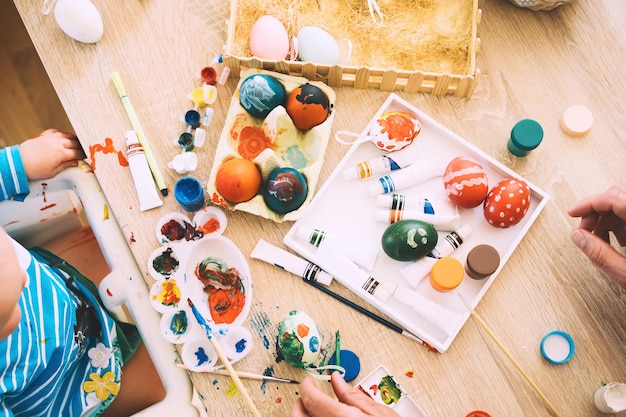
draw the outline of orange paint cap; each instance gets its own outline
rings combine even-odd
[[[464,267],[460,261],[452,257],[442,257],[436,261],[431,270],[430,275],[430,281],[433,288],[438,291],[445,292],[450,291],[459,286],[464,277],[465,273]]]

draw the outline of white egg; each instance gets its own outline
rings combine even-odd
[[[310,61],[316,63],[332,65],[337,64],[340,59],[340,50],[337,42],[330,33],[320,28],[313,26],[304,26],[299,31],[297,37],[298,56],[301,61]]]
[[[250,48],[253,55],[259,58],[277,60],[285,59],[289,52],[289,36],[284,26],[281,21],[274,17],[269,15],[264,15],[257,20],[253,26],[250,33]]]
[[[99,12],[90,0],[58,0],[54,10],[55,19],[58,25],[67,35],[76,40],[85,43],[94,43],[99,41],[103,34],[103,23],[102,18]]]

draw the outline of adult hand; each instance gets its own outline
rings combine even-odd
[[[63,132],[53,129],[48,129],[43,132],[37,137],[26,140],[20,144],[20,152],[26,173],[29,180],[39,180],[52,178],[65,169],[70,167],[74,167],[78,165],[78,160],[83,159],[86,157],[76,136],[72,134]]]
[[[580,227],[572,232],[571,239],[584,254],[600,269],[619,284],[626,289],[626,258],[610,244],[610,232],[614,235],[619,245],[626,246],[626,186],[620,185],[614,185],[605,192],[585,197],[568,210],[568,214],[573,217],[581,217]]]
[[[291,411],[288,417],[400,417],[392,409],[384,405],[377,403],[370,397],[359,389],[348,384],[338,372],[331,374],[331,383],[338,401],[330,397],[318,389],[313,378],[307,378],[301,383],[300,397],[293,406]]]

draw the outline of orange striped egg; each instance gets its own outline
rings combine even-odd
[[[489,190],[488,185],[488,178],[482,166],[466,157],[460,155],[450,161],[444,173],[443,181],[446,193],[450,200],[456,205],[463,208],[474,208],[480,205],[486,197]]]

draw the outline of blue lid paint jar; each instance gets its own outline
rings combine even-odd
[[[508,148],[511,153],[516,156],[521,157],[527,156],[530,152],[539,146],[543,138],[544,133],[540,124],[534,120],[530,119],[522,119],[513,127],[508,142]]]
[[[177,201],[183,209],[189,212],[194,212],[200,210],[204,205],[204,191],[201,183],[196,179],[192,177],[184,177],[177,181],[174,187],[174,194]]]

